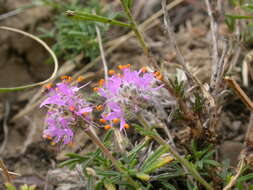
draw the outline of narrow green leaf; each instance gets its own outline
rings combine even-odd
[[[253,173],[246,175],[239,178],[238,178],[237,182],[240,183],[245,182],[249,180],[253,179]]]
[[[177,190],[174,186],[167,182],[161,182],[163,186],[167,188],[169,190]]]
[[[232,15],[226,14],[225,16],[235,19],[253,19],[253,16],[241,15]]]
[[[77,19],[85,21],[91,21],[103,23],[115,25],[119,26],[130,27],[130,25],[126,23],[113,19],[112,19],[105,17],[97,15],[84,12],[75,11],[71,11],[69,9],[66,13],[68,17],[69,16],[71,18]]]
[[[158,161],[158,158],[160,158],[162,154],[166,153],[168,150],[167,146],[163,145],[164,146],[160,146],[154,153],[149,156],[149,158],[147,158],[143,164],[142,163],[141,170],[144,174],[145,173],[144,170],[145,172],[148,168],[153,167],[152,164],[154,164],[157,159]]]
[[[160,158],[151,164],[147,167],[145,168],[147,169],[143,170],[143,172],[148,174],[165,165],[173,161],[175,159],[170,156],[165,156],[167,157]]]

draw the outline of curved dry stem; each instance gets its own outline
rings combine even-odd
[[[30,38],[36,41],[42,45],[49,53],[52,57],[54,64],[54,70],[50,77],[49,78],[45,80],[40,82],[27,85],[19,86],[16,87],[0,88],[0,92],[6,92],[11,91],[24,90],[24,89],[33,87],[43,85],[47,83],[48,83],[55,78],[58,70],[58,61],[56,56],[49,46],[43,41],[37,37],[33,35],[18,29],[8,27],[4,26],[0,26],[0,29],[15,32],[21,34]]]

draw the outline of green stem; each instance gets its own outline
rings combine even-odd
[[[168,147],[168,150],[176,159],[177,160],[190,172],[195,179],[209,190],[213,190],[213,189],[207,181],[206,183],[206,180],[202,178],[198,171],[197,171],[189,161],[179,155],[163,138],[155,131],[155,135],[150,135],[151,139],[152,138],[160,144],[166,146],[167,149]],[[142,115],[139,114],[138,117],[138,119],[143,126],[144,126],[146,130],[150,130],[151,128],[147,122],[145,120]]]
[[[138,184],[138,183],[135,182],[123,168],[124,168],[123,164],[119,161],[114,158],[112,154],[104,145],[96,135],[89,129],[84,129],[85,133],[90,137],[94,144],[96,144],[101,150],[104,154],[112,163],[117,169],[119,172],[123,173],[126,177],[128,182],[134,187],[138,190],[142,190]]]
[[[131,25],[131,27],[137,38],[145,54],[149,57],[150,57],[150,52],[148,46],[146,44],[142,34],[138,28],[138,27],[132,15],[128,6],[124,1],[125,0],[120,0],[125,13],[129,20]]]
[[[72,11],[68,10],[67,12],[66,10],[66,15],[70,17],[70,18],[82,20],[87,21],[92,21],[97,22],[110,24],[120,26],[127,27],[131,27],[131,25],[114,19],[112,19],[105,17],[97,15],[84,12],[76,11]]]

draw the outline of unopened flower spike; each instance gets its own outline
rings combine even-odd
[[[133,113],[138,112],[140,107],[146,104],[150,104],[155,96],[159,95],[158,91],[161,86],[157,86],[156,83],[159,82],[156,75],[155,77],[153,73],[148,73],[146,68],[143,68],[138,71],[136,70],[131,71],[130,64],[126,65],[119,65],[118,67],[122,72],[122,74],[116,73],[109,77],[108,80],[107,85],[103,84],[97,91],[100,95],[106,98],[105,106],[109,108],[110,112],[106,111],[102,114],[102,118],[107,121],[111,121],[115,125],[119,125],[121,130],[129,128],[129,125],[125,122],[129,111]],[[103,110],[108,110],[107,108]]]
[[[83,87],[78,88],[77,86],[73,86],[69,83],[71,78],[67,76],[62,76],[62,82],[56,84],[55,88],[50,88],[47,94],[47,98],[41,103],[40,107],[46,106],[50,108],[49,109],[47,115],[46,123],[47,127],[44,131],[43,137],[50,139],[55,143],[63,142],[63,144],[68,144],[73,143],[73,139],[74,133],[72,128],[76,123],[79,118],[89,120],[89,115],[92,111],[92,106],[82,98],[78,91]]]

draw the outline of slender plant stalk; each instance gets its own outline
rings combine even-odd
[[[114,158],[112,154],[104,145],[100,140],[91,130],[87,129],[84,129],[85,133],[90,137],[94,144],[96,144],[101,150],[104,154],[112,163],[117,169],[117,170],[125,175],[129,183],[138,190],[142,190],[142,188],[131,178],[127,172],[123,169],[124,167],[121,162],[120,162]]]
[[[146,44],[142,34],[138,28],[138,27],[134,19],[128,6],[125,2],[124,0],[120,0],[121,3],[125,13],[128,18],[130,22],[130,25],[138,40],[145,54],[149,57],[150,57],[150,52],[148,47],[147,44]]]
[[[160,144],[166,146],[168,150],[176,159],[177,160],[189,171],[196,180],[204,186],[205,186],[205,188],[209,190],[213,190],[209,183],[208,183],[202,178],[198,172],[192,165],[189,161],[179,155],[163,138],[155,131],[154,130],[155,134],[154,135],[150,135],[151,139],[152,138]],[[145,130],[150,131],[151,127],[149,125],[140,113],[138,116],[138,119],[140,122],[145,128]]]

